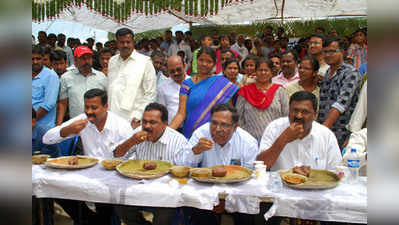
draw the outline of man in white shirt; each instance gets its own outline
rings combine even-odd
[[[202,167],[208,167],[218,165],[232,165],[230,164],[240,165],[252,169],[254,161],[258,152],[258,145],[256,139],[247,132],[238,126],[238,121],[239,117],[236,109],[228,103],[213,106],[211,110],[211,120],[197,129],[193,134],[189,141],[193,148],[182,151],[180,156],[184,164],[197,167],[200,162]],[[221,201],[219,205],[215,206],[212,211],[194,209],[192,216],[192,225],[213,224],[219,224],[221,214],[224,210],[224,201]],[[234,224],[244,224],[240,221],[245,221],[252,218],[243,214],[233,214]],[[245,224],[251,224],[249,222]]]
[[[310,37],[309,44],[308,53],[310,54],[318,60],[320,66],[318,72],[319,79],[322,79],[325,75],[330,66],[325,62],[324,57],[323,50],[323,46],[325,46],[325,36],[321,34],[314,34]]]
[[[185,58],[184,60],[186,65],[191,65],[192,59],[192,55],[191,48],[188,44],[184,42],[184,35],[182,31],[177,31],[175,32],[176,38],[176,43],[171,45],[169,48],[168,52],[168,56],[178,55],[176,54],[180,51],[184,51],[185,53]]]
[[[145,108],[142,122],[142,126],[134,130],[134,134],[115,149],[114,154],[115,157],[122,157],[131,159],[160,160],[167,161],[176,165],[182,165],[181,161],[178,156],[178,152],[180,152],[187,148],[191,148],[186,138],[175,130],[170,128],[167,126],[168,114],[166,107],[157,103],[151,103]],[[141,210],[150,211],[154,213],[153,225],[165,225],[172,224],[172,217],[174,216],[175,208],[161,208],[147,207],[145,208],[133,206],[119,206],[115,207],[118,214],[126,225],[139,224],[143,224],[143,218],[139,211]]]
[[[282,169],[288,169],[300,165],[309,165],[314,169],[322,169],[335,170],[336,166],[341,162],[342,158],[335,135],[331,130],[315,121],[317,113],[317,100],[314,94],[306,91],[300,91],[293,94],[290,98],[289,116],[280,118],[273,121],[269,124],[265,130],[261,140],[260,147],[261,153],[257,156],[257,160],[263,160],[269,170],[270,168],[274,171]]]
[[[211,120],[207,123],[195,130],[189,142],[194,147],[191,149],[186,149],[182,154],[182,159],[184,160],[184,164],[188,165],[197,166],[200,162],[203,168],[217,165],[226,165],[237,164],[249,168],[253,168],[253,163],[258,153],[258,145],[256,139],[247,132],[238,126],[238,116],[237,111],[234,107],[227,103],[213,106],[211,110]]]
[[[120,51],[120,54],[115,55],[110,59],[108,71],[108,77],[109,81],[108,85],[109,103],[110,111],[115,113],[124,118],[130,121],[133,128],[137,128],[140,124],[140,122],[145,106],[152,102],[154,102],[156,97],[156,79],[155,70],[149,57],[139,53],[134,48],[134,34],[129,28],[121,28],[116,33],[117,44]]]
[[[129,122],[111,112],[107,111],[108,107],[107,100],[107,95],[105,91],[100,89],[91,89],[84,94],[85,113],[81,114],[58,126],[49,130],[43,137],[43,143],[48,144],[53,144],[58,143],[66,139],[79,135],[82,140],[84,154],[89,156],[103,158],[102,159],[113,158],[113,151],[117,144],[123,141],[132,135],[133,131]],[[85,204],[81,204],[81,211],[78,210],[79,201],[63,199],[56,200],[77,224],[81,220],[81,216],[88,220],[89,224],[107,225],[111,224],[112,205],[96,203],[96,213],[92,212]]]
[[[157,88],[158,90],[162,82],[168,79],[167,74],[165,71],[166,69],[166,65],[165,67],[166,61],[166,57],[161,51],[157,50],[156,50],[151,53],[151,59],[156,73],[157,79]]]
[[[109,158],[113,158],[113,151],[118,144],[130,137],[134,133],[128,121],[111,112],[107,111],[108,107],[107,100],[107,95],[105,91],[100,89],[91,89],[84,94],[84,113],[77,116],[65,122],[60,125],[49,130],[43,137],[43,143],[48,144],[53,144],[58,143],[66,139],[79,135],[82,140],[84,154],[92,157]]]
[[[248,49],[246,48],[244,44],[245,40],[244,35],[240,34],[238,37],[237,42],[231,46],[231,50],[232,49],[238,52],[241,57],[240,66],[242,62],[245,58],[246,58],[249,53],[248,54]]]
[[[158,89],[157,100],[158,103],[162,104],[167,107],[168,113],[168,125],[172,121],[177,112],[179,104],[179,97],[180,87],[182,83],[186,79],[185,70],[185,64],[180,56],[172,56],[168,58],[167,66],[169,78],[162,83]]]

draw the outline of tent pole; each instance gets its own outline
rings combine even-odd
[[[284,23],[284,14],[285,0],[282,1],[281,14],[281,22]]]

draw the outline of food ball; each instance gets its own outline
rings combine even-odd
[[[227,170],[223,167],[216,167],[212,169],[212,176],[217,177],[222,177],[226,176],[227,172]]]
[[[155,162],[146,162],[143,164],[143,168],[147,170],[151,170],[156,169],[157,165]]]

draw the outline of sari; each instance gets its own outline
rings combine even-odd
[[[228,102],[235,94],[239,88],[223,76],[212,76],[208,78],[201,81],[196,84],[191,79],[187,79],[181,84],[180,94],[188,97],[186,105],[186,118],[183,125],[183,133],[186,138],[190,138],[192,134],[196,129],[210,120],[210,113],[211,109],[214,105],[221,104]]]

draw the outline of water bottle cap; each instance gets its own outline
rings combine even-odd
[[[351,152],[357,152],[357,149],[353,148],[352,147]]]

